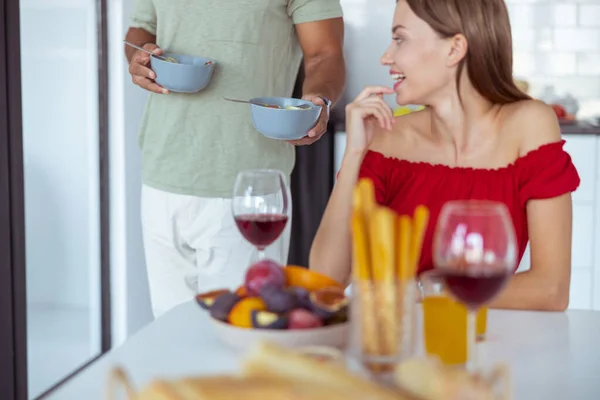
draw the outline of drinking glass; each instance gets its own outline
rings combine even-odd
[[[264,169],[242,171],[238,173],[235,182],[232,201],[232,211],[237,226],[243,237],[257,249],[255,261],[265,259],[265,249],[279,238],[285,228],[289,218],[290,206],[290,192],[284,175],[280,170]]]
[[[468,310],[463,304],[458,302],[448,293],[443,276],[437,269],[422,273],[419,278],[419,288],[421,292],[423,315],[423,329],[424,347],[427,353],[438,357],[444,364],[453,365],[459,365],[467,363],[467,318]],[[477,313],[476,322],[476,333],[479,340],[484,338],[486,330],[487,307],[483,306]]]
[[[433,253],[435,268],[443,278],[448,291],[456,300],[467,307],[467,369],[473,371],[477,369],[477,363],[475,351],[475,326],[477,310],[487,304],[501,291],[516,268],[517,256],[517,249],[514,229],[508,210],[504,204],[490,201],[462,200],[447,202],[441,210],[434,236]]]
[[[414,280],[371,281],[364,279],[355,279],[352,284],[352,290],[349,321],[350,325],[350,331],[347,349],[348,353],[358,364],[358,368],[373,378],[385,377],[394,370],[398,363],[415,356],[417,348],[417,286]]]

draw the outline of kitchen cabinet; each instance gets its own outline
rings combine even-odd
[[[590,280],[593,284],[592,305],[594,310],[600,310],[600,135],[596,137],[596,175],[595,186],[596,190],[594,219],[595,232],[595,236],[591,244],[593,247],[593,256],[595,261],[594,268],[590,277]]]
[[[600,129],[596,131],[589,128],[582,128],[579,134],[576,126],[570,128],[563,136],[566,141],[565,150],[571,155],[573,162],[577,168],[581,179],[581,185],[573,195],[573,226],[572,249],[572,271],[569,309],[591,309],[600,310]],[[345,148],[346,140],[345,132],[336,132],[335,141],[335,174],[339,169]],[[530,266],[530,255],[528,246],[518,270],[520,272],[528,270]]]

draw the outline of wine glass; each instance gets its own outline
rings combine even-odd
[[[289,189],[284,175],[281,171],[270,169],[241,170],[238,174],[235,181],[232,203],[232,212],[238,228],[245,239],[256,247],[257,251],[255,261],[265,259],[265,249],[279,238],[285,228],[289,218],[290,206],[290,198]]]
[[[492,300],[503,288],[516,268],[517,250],[514,228],[508,210],[504,204],[490,201],[464,200],[447,202],[442,208],[434,236],[433,251],[434,265],[441,275],[450,294],[459,302],[465,305],[468,311],[467,324],[467,370],[474,372],[477,368],[475,341],[475,322],[477,311]]]

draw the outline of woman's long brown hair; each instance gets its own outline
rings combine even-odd
[[[513,79],[513,55],[511,30],[508,13],[504,0],[406,0],[412,11],[429,25],[443,38],[450,38],[458,34],[464,35],[468,44],[467,54],[459,64],[457,74],[457,87],[460,88],[462,70],[466,67],[468,76],[473,86],[480,94],[491,102],[497,104],[505,104],[531,98],[517,87]]]

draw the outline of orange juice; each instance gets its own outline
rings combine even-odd
[[[467,311],[465,306],[446,296],[442,295],[437,295],[423,298],[423,303],[424,325],[424,334],[425,346],[427,353],[438,356],[443,363],[448,364],[464,364],[467,360]],[[477,313],[476,335],[481,337],[485,334],[487,317],[487,309],[483,308]]]
[[[488,311],[487,307],[483,307],[478,311],[476,319],[476,334],[477,340],[483,340],[485,337],[486,332],[487,328],[487,311]]]

